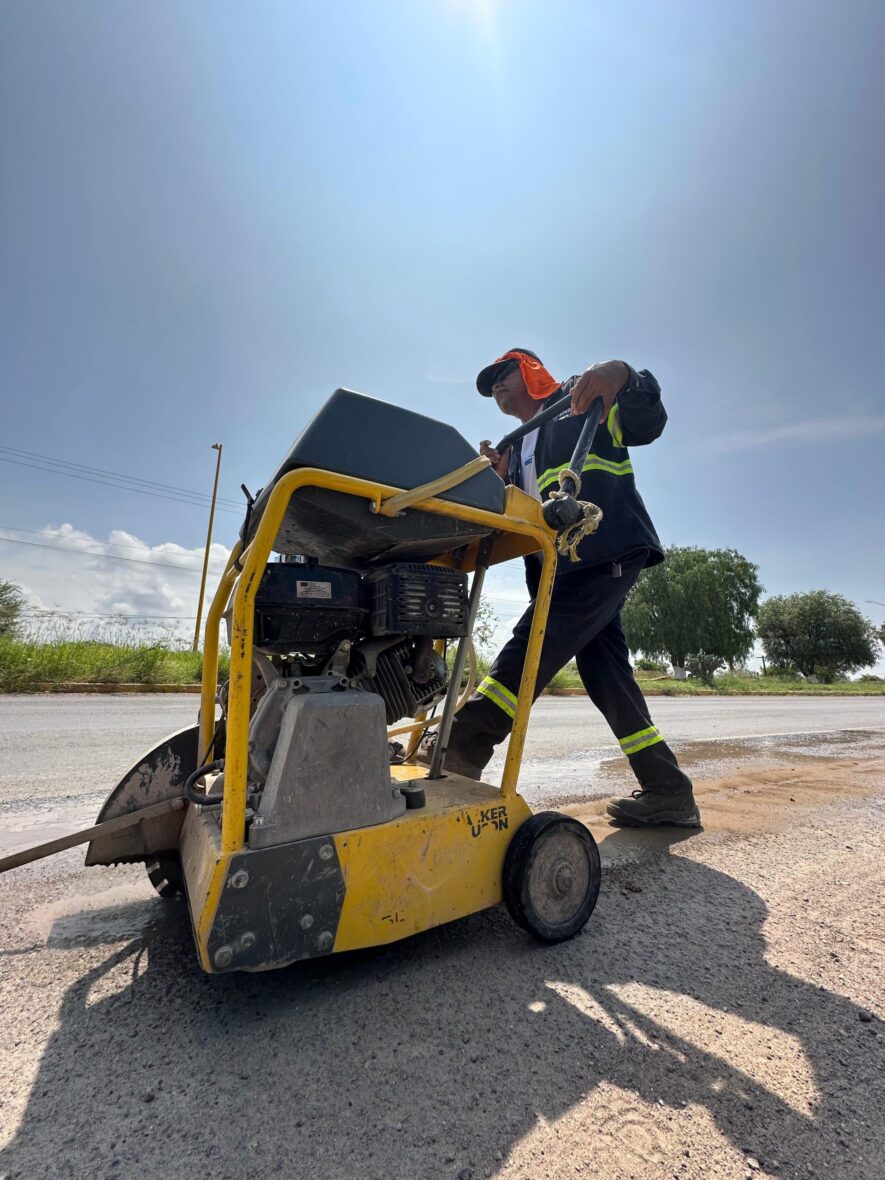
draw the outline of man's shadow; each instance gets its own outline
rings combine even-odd
[[[537,1127],[578,1116],[590,1175],[671,1174],[679,1167],[667,1121],[706,1113],[730,1143],[789,1176],[872,1177],[885,1159],[881,1121],[882,1027],[861,1021],[852,1002],[769,965],[765,956],[766,906],[758,895],[732,877],[668,850],[683,834],[614,832],[603,843],[610,862],[599,906],[583,935],[557,947],[541,947],[516,930],[500,908],[380,950],[337,956],[262,975],[207,978],[197,968],[183,913],[174,927],[128,943],[93,966],[67,991],[14,1139],[0,1156],[0,1176],[186,1176],[199,1169],[217,1176],[390,1177],[408,1179],[493,1175],[510,1152]],[[726,1033],[738,1033],[743,1063],[748,1043],[760,1042],[752,1071],[737,1066]],[[583,1158],[558,1140],[569,1166]],[[519,1174],[546,1174],[543,1160]],[[785,1094],[784,1078],[798,1073],[799,1081]],[[648,1105],[639,1118],[633,1094]],[[52,941],[64,943],[63,922]]]

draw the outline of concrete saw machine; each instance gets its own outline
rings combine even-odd
[[[338,389],[306,427],[261,493],[253,500],[207,615],[198,723],[169,736],[137,762],[109,795],[93,828],[0,860],[0,872],[87,841],[86,865],[143,862],[159,894],[186,898],[199,960],[206,973],[266,970],[301,960],[395,941],[505,901],[513,920],[546,943],[568,939],[586,925],[601,884],[599,855],[591,833],[574,818],[550,811],[534,815],[516,788],[561,537],[569,512],[567,485],[551,507],[510,486],[448,425],[345,389]],[[491,565],[536,553],[543,568],[500,788],[446,772],[445,753],[454,714],[475,687],[473,632],[485,572]],[[223,634],[230,644],[230,680],[218,685],[218,653]],[[421,739],[435,728],[438,736],[427,764],[418,761]],[[591,408],[585,432],[588,447],[596,424]]]

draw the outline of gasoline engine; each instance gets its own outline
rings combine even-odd
[[[421,562],[397,563],[363,572],[292,559],[267,565],[256,597],[254,632],[254,673],[248,750],[249,846],[263,847],[324,832],[345,819],[348,827],[383,822],[422,802],[424,795],[391,784],[389,765],[399,749],[387,740],[387,727],[400,719],[415,717],[444,698],[448,685],[445,659],[433,641],[462,638],[468,631],[469,606],[466,574]],[[224,783],[223,771],[197,799],[221,799]],[[226,712],[226,693],[222,693],[223,725]]]

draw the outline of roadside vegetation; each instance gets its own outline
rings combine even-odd
[[[872,675],[863,676],[856,680],[841,679],[828,683],[812,682],[783,670],[765,674],[746,671],[725,672],[715,675],[709,684],[699,677],[690,676],[684,680],[675,680],[670,672],[650,672],[634,667],[634,674],[646,696],[660,695],[668,696],[685,695],[706,696],[719,695],[803,695],[826,696],[855,695],[885,695],[885,679]],[[553,695],[580,695],[584,692],[576,667],[570,664],[555,677],[548,690]]]
[[[121,618],[81,620],[72,615],[27,614],[16,588],[0,581],[0,693],[37,692],[65,685],[188,685],[200,683],[202,672],[202,652],[195,652],[171,630],[157,625],[138,625]],[[220,676],[227,676],[228,654],[225,650],[220,655]]]
[[[55,643],[42,643],[31,640],[0,637],[0,694],[43,691],[63,685],[95,684],[180,685],[199,684],[202,674],[202,653],[185,650],[175,650],[154,644],[142,645],[133,642],[119,644],[90,640],[65,640]],[[222,652],[220,662],[219,676],[227,676],[227,653]]]
[[[885,627],[877,629],[847,598],[822,590],[772,597],[759,604],[763,591],[756,566],[736,551],[673,546],[667,550],[667,561],[643,572],[623,608],[623,626],[631,653],[641,653],[644,662],[667,659],[674,670],[674,682],[682,692],[698,691],[701,685],[712,691],[795,692],[821,688],[832,691],[868,692],[875,691],[876,677],[849,682],[847,676],[876,664],[880,643],[885,643]],[[733,672],[751,656],[757,642],[761,643],[763,668],[762,676]]]
[[[667,550],[667,561],[644,570],[623,608],[623,625],[630,650],[655,659],[667,659],[675,670],[683,670],[711,685],[715,672],[724,666],[743,662],[753,650],[755,635],[753,624],[763,589],[758,577],[758,567],[734,550],[714,550],[673,546]]]
[[[885,638],[885,627],[878,630],[848,600],[824,591],[771,598],[761,604],[757,568],[735,551],[672,548],[666,563],[645,571],[627,601],[622,617],[637,680],[648,695],[885,695],[885,679],[869,674],[850,681],[849,675],[872,665]],[[202,680],[202,655],[172,629],[156,622],[136,623],[123,617],[84,620],[72,615],[28,610],[17,585],[0,580],[0,693],[38,692],[79,685],[195,686]],[[480,678],[487,673],[497,619],[489,602],[482,601],[475,631]],[[574,662],[555,675],[547,691],[555,696],[584,692]],[[764,671],[750,671],[743,665],[757,641],[762,644]],[[218,677],[229,675],[229,652],[221,649]]]

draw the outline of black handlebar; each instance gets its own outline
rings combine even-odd
[[[570,394],[559,399],[540,413],[505,436],[497,445],[495,449],[501,454],[511,445],[536,429],[541,425],[556,416],[570,404],[571,399]]]
[[[601,418],[602,402],[597,397],[587,411],[582,429],[569,464],[569,468],[577,477],[577,484],[569,476],[563,480],[560,486],[560,490],[574,497],[578,493],[583,466],[594,440],[595,434]]]
[[[584,464],[592,446],[602,415],[603,401],[597,397],[583,416],[582,428],[568,466],[577,479],[567,476],[562,479],[558,494],[549,498],[543,505],[543,513],[545,521],[549,527],[556,530],[560,538],[565,536],[584,520],[587,506],[576,500],[580,487],[580,480]],[[551,405],[504,437],[497,445],[496,449],[501,455],[511,446],[570,406],[571,394],[560,398]],[[573,560],[577,560],[576,554],[571,551],[577,545],[577,540],[569,549]]]
[[[501,454],[509,447],[559,414],[571,404],[571,394],[561,398],[505,436],[497,445],[495,449]],[[585,421],[570,464],[571,469],[579,474],[593,441],[600,420],[602,404],[597,397],[584,415]],[[575,494],[578,489],[571,489],[571,495]]]

